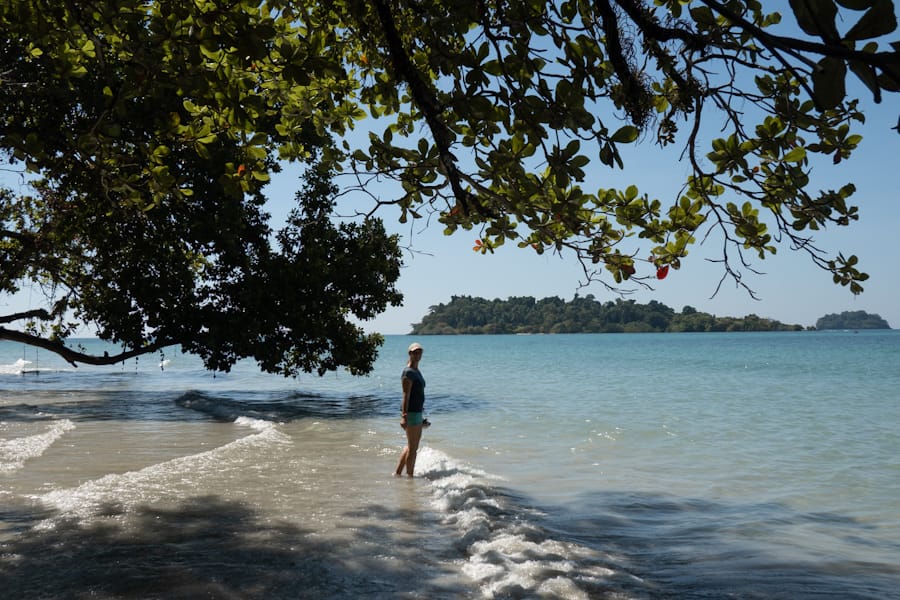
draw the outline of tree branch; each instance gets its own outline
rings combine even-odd
[[[3,237],[13,239],[22,242],[31,240],[31,236],[23,233],[19,231],[8,230],[0,230],[0,237]]]
[[[692,49],[701,49],[706,47],[709,41],[706,37],[684,28],[672,28],[664,27],[650,18],[643,8],[643,4],[639,5],[632,0],[616,0],[616,4],[620,6],[637,25],[650,37],[664,42],[676,39],[683,42]]]
[[[50,351],[58,355],[77,368],[78,363],[103,366],[116,364],[137,356],[155,352],[174,344],[169,341],[158,341],[142,348],[126,351],[116,355],[110,355],[106,353],[102,356],[91,355],[76,351],[59,342],[55,342],[39,336],[0,327],[0,340],[6,340],[23,343]]]
[[[445,171],[452,190],[463,211],[467,213],[473,207],[480,212],[476,199],[472,194],[463,188],[461,175],[456,164],[457,160],[450,148],[454,135],[440,117],[441,110],[432,92],[409,59],[398,31],[390,8],[385,0],[373,1],[385,38],[387,48],[397,79],[406,82],[413,98],[420,110],[431,132],[439,153],[441,164]]]
[[[776,47],[800,58],[796,53],[801,51],[848,60],[855,60],[883,68],[888,65],[900,65],[900,52],[868,52],[855,50],[848,47],[839,42],[833,44],[813,42],[796,38],[786,37],[771,34],[753,24],[715,0],[700,0],[710,8],[718,12],[754,36],[769,48]],[[885,70],[885,74],[895,79],[889,71]]]
[[[649,110],[649,104],[646,99],[647,92],[638,75],[631,66],[624,54],[617,15],[611,4],[606,0],[598,0],[597,5],[601,18],[609,59],[623,88],[622,103],[632,122],[636,126],[641,127],[646,123]]]
[[[24,319],[30,319],[35,318],[43,320],[48,320],[52,318],[52,314],[45,309],[41,308],[13,314],[0,316],[0,323],[9,323]]]

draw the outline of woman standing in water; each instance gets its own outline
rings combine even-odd
[[[415,462],[423,428],[429,424],[423,419],[425,381],[418,368],[423,352],[422,346],[418,343],[412,343],[408,349],[408,362],[402,373],[401,379],[402,385],[402,397],[400,426],[405,430],[407,438],[407,445],[403,450],[395,472],[397,476],[401,475],[405,467],[408,476],[412,477],[414,473]]]

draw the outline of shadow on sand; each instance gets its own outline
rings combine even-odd
[[[590,598],[798,600],[806,599],[877,600],[894,597],[900,585],[900,567],[886,563],[855,560],[852,556],[796,554],[782,542],[786,531],[803,522],[845,520],[833,515],[803,515],[773,504],[758,508],[772,521],[767,527],[734,521],[734,514],[747,514],[748,508],[665,496],[612,493],[586,497],[577,509],[548,509],[544,517],[530,518],[528,538],[536,543],[533,550],[505,556],[496,548],[475,559],[494,568],[498,582],[469,580],[459,575],[460,564],[473,557],[461,543],[467,532],[435,523],[441,516],[411,508],[399,508],[371,502],[345,514],[335,531],[324,534],[273,520],[244,505],[209,496],[196,496],[170,507],[144,506],[125,513],[116,505],[102,507],[101,516],[86,523],[68,521],[30,507],[3,507],[0,522],[10,534],[0,545],[0,598],[97,598],[348,599],[555,598],[539,591],[540,579],[562,575],[577,581],[580,571],[606,570],[608,575],[580,587]],[[525,498],[510,498],[514,504],[493,512],[489,527],[474,540],[488,544],[509,534],[522,517]],[[595,559],[578,559],[573,571],[561,573],[556,565],[570,558],[540,551],[540,542],[553,539],[593,549]],[[506,575],[522,566],[538,577],[533,586]],[[863,525],[844,522],[847,531],[864,529]],[[484,495],[488,505],[499,490],[493,489]],[[862,533],[855,543],[867,544]],[[738,528],[755,529],[735,535]]]
[[[367,530],[340,529],[341,535],[326,538],[284,522],[272,522],[246,506],[209,496],[196,496],[170,508],[142,507],[123,515],[117,506],[105,506],[103,517],[86,524],[62,520],[27,528],[25,511],[0,511],[0,519],[16,521],[22,532],[0,544],[0,598],[42,598],[241,599],[332,598],[450,598],[467,596],[461,588],[442,588],[440,572],[418,573],[411,578],[418,549],[408,545],[396,551],[395,530],[389,527]],[[407,523],[416,516],[383,508],[379,518]],[[374,547],[392,548],[390,559],[370,549]],[[30,526],[47,515],[32,515]]]

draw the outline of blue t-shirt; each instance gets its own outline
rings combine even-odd
[[[409,367],[405,367],[403,371],[401,379],[409,379],[412,383],[407,406],[407,412],[423,412],[425,398],[424,394],[425,382],[424,378],[418,370]]]

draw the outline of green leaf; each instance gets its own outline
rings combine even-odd
[[[614,162],[613,153],[610,144],[605,144],[600,150],[599,157],[602,163],[608,166],[612,167]]]
[[[711,9],[705,6],[698,7],[690,8],[690,15],[695,22],[702,27],[710,28],[716,26],[716,19]]]
[[[629,143],[633,142],[638,138],[639,130],[637,127],[630,125],[626,125],[617,130],[611,137],[610,140],[615,143]]]
[[[849,64],[851,70],[867,87],[876,97],[879,97],[881,89],[878,83],[877,73],[873,67],[867,64],[852,59]]]
[[[799,25],[807,34],[821,37],[829,41],[835,41],[841,39],[835,24],[835,18],[837,14],[837,8],[832,0],[790,0],[790,4]]]
[[[882,68],[886,73],[878,77],[878,81],[881,88],[887,91],[896,92],[900,91],[900,66],[887,65]]]
[[[846,72],[846,65],[842,59],[831,57],[826,57],[819,62],[812,75],[815,99],[821,109],[831,109],[837,107],[842,101],[846,94],[845,80]]]
[[[897,27],[897,22],[894,10],[894,6],[892,0],[875,0],[874,4],[847,33],[845,37],[848,40],[858,40],[869,39],[879,37],[895,31]]]
[[[786,154],[784,155],[783,160],[786,162],[800,162],[806,158],[807,154],[806,149],[799,146],[794,148]]]

